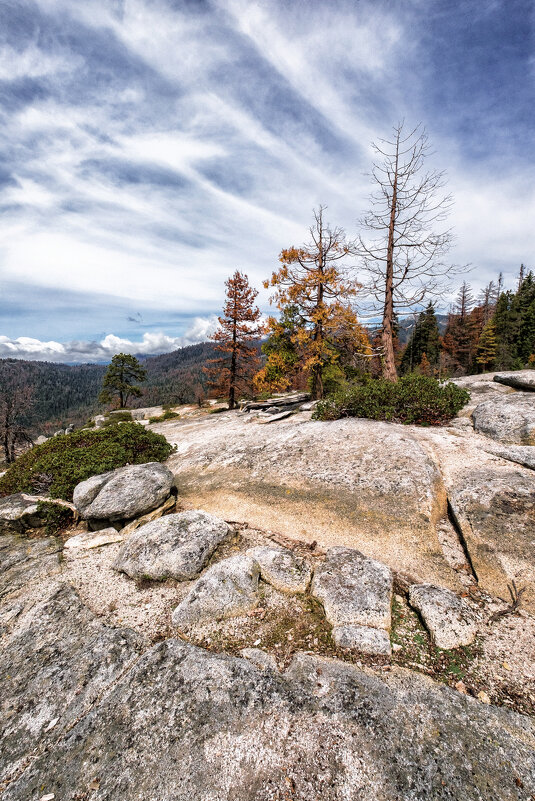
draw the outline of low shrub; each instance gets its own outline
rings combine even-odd
[[[162,435],[156,434],[133,422],[126,422],[95,430],[83,429],[68,435],[57,436],[21,455],[0,479],[0,496],[21,492],[38,493],[48,493],[50,497],[71,500],[74,487],[80,482],[92,476],[129,464],[137,464],[155,461],[163,462],[171,453],[173,448]]]
[[[180,419],[180,414],[176,412],[172,411],[168,409],[169,410],[165,410],[163,414],[158,416],[154,416],[149,418],[149,423],[156,423],[165,421],[171,419]]]
[[[56,535],[71,526],[74,521],[74,512],[68,507],[62,506],[58,504],[45,501],[38,501],[37,505],[38,515],[44,520],[45,532],[46,536]]]
[[[118,411],[113,411],[109,413],[110,421],[113,422],[128,422],[133,420],[131,411],[125,410],[116,410]]]
[[[358,385],[337,393],[331,397],[319,402],[313,415],[315,419],[331,420],[347,416],[423,425],[441,425],[451,419],[470,400],[469,392],[452,383],[445,383],[431,377],[415,374],[407,374],[394,383],[383,379],[369,379]]]

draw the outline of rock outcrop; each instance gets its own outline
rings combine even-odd
[[[422,585],[414,585],[410,587],[409,596],[410,603],[421,615],[429,631],[436,646],[442,649],[453,649],[466,645],[472,644],[477,634],[477,624],[473,613],[468,605],[457,595],[446,589],[427,584]]]
[[[535,370],[523,370],[516,372],[498,373],[493,376],[493,381],[523,391],[535,391]]]
[[[46,512],[38,507],[39,501],[46,501],[50,504],[68,508],[74,511],[73,505],[66,502],[53,500],[43,497],[31,496],[24,493],[17,493],[0,499],[0,534],[7,533],[24,533],[31,529],[43,526],[46,521]]]
[[[137,528],[121,548],[113,567],[135,579],[145,579],[163,580],[170,578],[180,581],[190,580],[197,577],[216,549],[231,533],[231,529],[223,520],[201,511],[187,511],[166,516]]]
[[[251,557],[245,554],[238,554],[215,564],[198,580],[188,594],[172,614],[172,625],[181,630],[186,629],[192,625],[205,621],[218,620],[237,616],[255,608],[258,604],[258,585],[260,573],[258,563]]]
[[[160,506],[170,495],[174,485],[174,477],[170,470],[164,465],[157,462],[135,465],[131,465],[89,478],[76,486],[73,495],[73,501],[81,516],[85,519],[100,521],[106,520],[112,522],[131,519],[144,514]]]
[[[524,393],[513,393],[508,396],[487,400],[476,407],[472,414],[475,431],[503,443],[535,446],[535,395]]]
[[[263,546],[258,546],[247,551],[247,555],[251,556],[259,565],[261,578],[281,592],[296,593],[305,593],[311,581],[312,571],[306,560],[296,555],[291,551],[287,549]]]

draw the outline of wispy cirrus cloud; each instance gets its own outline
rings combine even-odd
[[[91,0],[78,5],[65,0],[23,0],[0,7],[0,118],[4,135],[0,149],[0,269],[4,287],[11,288],[0,304],[0,328],[10,344],[23,336],[41,343],[103,342],[108,331],[137,347],[145,341],[132,336],[132,310],[165,325],[158,347],[169,348],[186,336],[194,317],[209,319],[221,308],[225,279],[238,267],[257,285],[273,270],[281,247],[304,240],[312,206],[327,203],[329,219],[354,234],[369,192],[370,140],[383,136],[400,117],[426,123],[436,152],[432,164],[449,172],[449,187],[458,200],[452,219],[457,238],[451,260],[475,266],[470,279],[479,287],[501,270],[512,277],[521,261],[532,264],[535,245],[533,56],[534,6],[527,0],[484,0],[480,3],[412,0],[402,5],[370,0],[297,3],[280,0],[219,0],[176,3],[171,0]],[[35,304],[23,302],[38,291],[48,298],[39,319]],[[71,315],[64,302],[67,293],[86,298]],[[268,297],[261,291],[259,300],[266,311]]]

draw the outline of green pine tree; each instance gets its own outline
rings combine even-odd
[[[476,361],[481,367],[484,372],[493,369],[498,351],[498,341],[497,341],[495,324],[492,318],[484,327],[480,336],[477,349]]]
[[[140,397],[142,393],[141,389],[133,382],[142,382],[146,380],[147,373],[134,355],[121,353],[114,356],[103,379],[103,388],[99,396],[99,402],[103,404],[112,403],[116,397],[119,401],[119,409],[125,409],[129,398]]]
[[[410,372],[420,365],[423,355],[426,354],[426,358],[431,367],[437,366],[439,360],[440,340],[438,325],[433,305],[429,303],[428,307],[420,314],[409,342],[401,360],[401,373]]]

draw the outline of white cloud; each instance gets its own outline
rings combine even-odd
[[[182,336],[174,337],[161,332],[145,332],[140,340],[135,341],[108,333],[100,342],[76,341],[64,343],[53,341],[43,341],[29,337],[20,337],[13,339],[6,336],[0,336],[0,358],[13,358],[64,363],[77,362],[108,362],[115,354],[124,353],[139,355],[153,355],[170,352],[179,348],[207,340],[216,328],[217,322],[216,317],[202,318],[194,318],[190,327]]]

